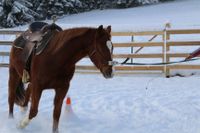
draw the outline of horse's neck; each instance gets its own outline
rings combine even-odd
[[[70,40],[66,38],[66,39],[64,44],[60,50],[56,52],[61,53],[62,53],[65,58],[66,63],[74,64],[87,55],[89,46],[93,44],[92,43],[95,37],[95,30],[93,29],[89,29],[89,30],[84,33],[86,34],[82,34],[70,39]]]

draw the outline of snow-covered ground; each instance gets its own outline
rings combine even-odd
[[[200,93],[199,89],[200,83],[199,75],[184,77],[180,77],[166,78],[161,75],[116,75],[113,79],[105,80],[101,74],[86,75],[76,73],[72,81],[68,94],[72,100],[72,111],[67,110],[64,103],[60,125],[60,132],[63,133],[136,133],[200,133]],[[171,2],[163,4],[126,9],[115,10],[95,11],[74,15],[66,16],[57,22],[65,28],[77,26],[96,26],[101,24],[108,25],[112,25],[113,31],[131,31],[163,29],[165,23],[169,20],[172,24],[172,28],[200,28],[200,0],[178,0],[175,2]],[[7,99],[8,95],[7,90],[8,72],[8,68],[0,68],[0,133],[22,133],[33,132],[38,133],[51,132],[53,103],[54,91],[50,90],[44,91],[41,99],[38,116],[32,121],[28,127],[22,130],[17,128],[19,121],[26,115],[17,107],[15,107],[15,119],[8,119],[8,106]],[[199,36],[195,35],[190,37],[197,40]],[[23,30],[27,26],[17,28]],[[135,38],[141,41],[144,38]],[[126,41],[127,38],[123,38],[122,41]],[[145,48],[143,52],[149,52]],[[181,39],[179,36],[174,39]],[[5,47],[1,47],[3,51]]]
[[[64,104],[61,118],[60,129],[60,133],[134,133],[192,133],[196,133],[200,132],[199,124],[200,124],[200,96],[199,85],[200,87],[199,77],[188,77],[182,78],[178,77],[170,78],[166,78],[158,76],[150,77],[145,77],[143,76],[139,77],[131,75],[121,75],[109,80],[104,79],[101,75],[91,75],[75,74],[69,92],[72,99],[72,108],[73,112],[68,112],[66,109],[66,105]],[[25,130],[17,129],[17,125],[24,115],[19,108],[16,108],[15,113],[15,120],[8,119],[7,90],[7,85],[8,73],[7,69],[0,68],[0,73],[4,76],[1,76],[0,91],[0,103],[1,107],[0,112],[0,133],[10,133],[14,132],[19,133],[36,132],[38,133],[51,132],[53,101],[54,92],[49,90],[43,92],[38,115]]]

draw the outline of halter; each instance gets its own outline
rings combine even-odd
[[[106,45],[110,51],[111,54],[113,54],[113,45],[111,41],[107,41],[106,44]],[[117,64],[117,62],[115,61],[108,61],[108,65],[113,66]]]
[[[96,38],[97,34],[95,34],[95,38],[94,43],[95,44],[94,49],[91,53],[90,55],[89,53],[90,57],[94,56],[95,53],[99,54],[104,60],[104,57],[102,53],[98,51],[96,44]],[[107,40],[106,45],[109,50],[112,56],[113,50],[113,45],[111,41],[112,40]],[[118,62],[116,61],[111,61],[113,60],[109,61],[105,60],[105,62],[107,62],[109,66],[114,66],[118,64]]]
[[[94,49],[90,55],[91,57],[94,56],[95,53],[99,54],[104,60],[104,57],[102,53],[98,51],[97,47],[96,46],[96,39],[95,41],[95,48]],[[113,53],[113,46],[111,41],[109,39],[106,43],[106,45],[108,48],[111,54]],[[109,66],[113,66],[116,65],[116,61],[105,61],[109,63],[108,64]]]

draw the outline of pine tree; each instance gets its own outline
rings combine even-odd
[[[1,4],[2,4],[2,9],[3,9],[0,15],[0,25],[2,25],[4,27],[13,27],[17,25],[19,25],[33,21],[39,16],[37,13],[32,10],[31,9],[32,5],[29,1],[21,0],[3,0]]]
[[[138,2],[142,5],[151,4],[158,3],[160,1],[158,0],[138,0]]]
[[[152,4],[157,3],[160,1],[158,0],[118,0],[114,3],[116,3],[116,7],[121,8],[133,7],[143,5]]]
[[[68,14],[77,13],[82,11],[82,3],[78,0],[47,0],[49,1],[45,0],[41,0],[40,3],[36,9],[36,11],[40,14],[43,19],[50,19],[52,15],[61,16],[65,14]]]
[[[64,13],[66,14],[70,14],[77,13],[85,11],[83,5],[83,3],[81,1],[77,0],[63,0],[62,3],[64,7]]]
[[[4,13],[3,8],[2,1],[0,1],[0,28],[3,27],[1,23],[2,19],[3,19]]]
[[[129,7],[138,6],[140,3],[136,0],[117,0],[115,3],[117,8],[125,8]]]
[[[161,2],[174,1],[172,0],[158,0]]]
[[[60,16],[64,15],[65,14],[72,14],[97,9],[101,9],[101,10],[105,9],[116,8],[125,8],[143,5],[152,4],[159,2],[171,1],[173,0],[0,0],[0,26],[5,27],[12,27],[37,20],[39,20],[50,19],[53,15]]]
[[[0,16],[3,16],[4,11],[2,1],[0,1]]]

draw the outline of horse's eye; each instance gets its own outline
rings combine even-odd
[[[112,51],[112,42],[111,41],[107,41],[106,44],[106,45],[110,51],[111,53]]]

